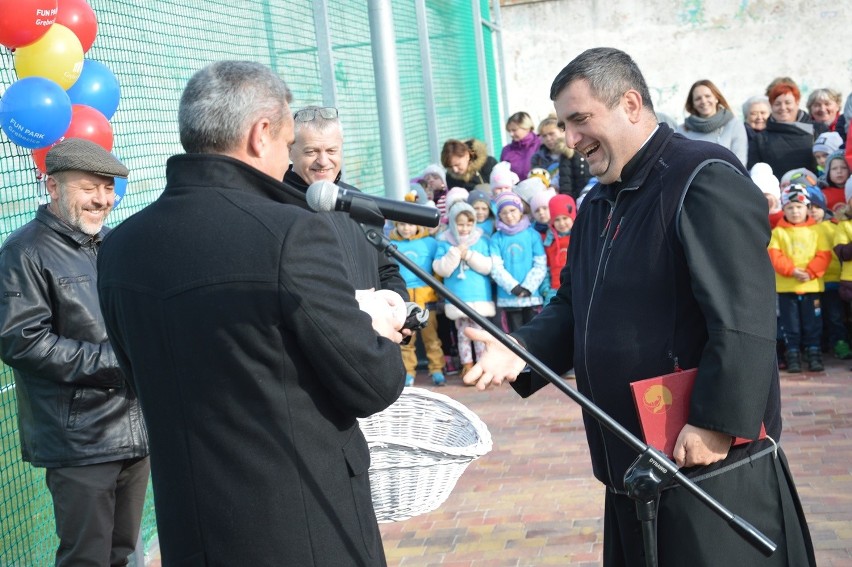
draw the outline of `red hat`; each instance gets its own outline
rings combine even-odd
[[[572,196],[565,194],[558,194],[550,199],[548,204],[550,212],[551,224],[557,216],[568,216],[572,221],[576,219],[577,209],[574,198]]]

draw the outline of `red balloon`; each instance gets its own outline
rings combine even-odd
[[[50,146],[32,151],[32,157],[40,173],[46,173],[45,157],[51,148],[66,138],[82,138],[96,143],[108,151],[112,151],[113,143],[113,133],[110,123],[101,112],[89,106],[80,104],[73,104],[71,122],[67,130],[59,140]]]
[[[113,146],[113,132],[110,123],[102,113],[95,109],[89,106],[75,103],[72,107],[72,117],[70,125],[64,134],[64,138],[83,138],[96,143],[108,151],[111,151]]]
[[[88,51],[95,40],[97,32],[97,22],[94,11],[85,0],[58,0],[58,12],[56,16],[56,22],[67,27],[72,30],[79,40],[82,45],[84,54]]]
[[[45,162],[48,151],[55,145],[65,138],[60,138],[60,140],[53,144],[49,146],[42,148],[32,150],[32,158],[38,169],[42,174],[46,173],[46,164]]]
[[[31,44],[45,35],[57,18],[57,0],[0,0],[0,43],[10,49]]]

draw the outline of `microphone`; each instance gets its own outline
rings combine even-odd
[[[308,187],[306,197],[308,206],[313,210],[318,212],[337,211],[349,212],[353,207],[353,202],[357,211],[360,205],[374,205],[385,219],[428,227],[438,227],[440,213],[437,208],[368,195],[354,189],[346,189],[328,181],[318,181],[313,183]]]

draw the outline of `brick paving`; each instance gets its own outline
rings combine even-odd
[[[491,567],[565,565],[582,567],[601,565],[603,488],[592,476],[579,407],[551,385],[525,401],[507,387],[482,393],[463,386],[457,377],[449,377],[447,387],[434,388],[426,375],[420,375],[415,384],[450,396],[475,411],[488,426],[493,438],[494,450],[468,466],[449,498],[434,512],[399,522],[380,525],[389,566]],[[782,374],[783,426],[782,444],[788,456],[813,537],[819,567],[852,566],[852,374],[849,363],[826,356],[826,373]]]
[[[415,385],[446,394],[471,408],[488,426],[494,442],[493,451],[469,465],[447,500],[434,512],[399,522],[380,525],[389,567],[524,567],[552,565],[586,567],[601,565],[603,488],[592,476],[579,407],[551,385],[524,401],[507,386],[483,393],[464,387],[456,376],[450,376],[446,387],[434,388],[426,374],[420,374]],[[852,382],[851,361],[839,361],[826,357],[826,372],[792,375],[781,372],[784,422],[782,442],[794,474],[815,545],[819,567],[846,567],[852,564]],[[145,558],[149,567],[161,564],[155,546]]]

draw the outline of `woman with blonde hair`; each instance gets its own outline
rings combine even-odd
[[[538,127],[538,133],[543,143],[532,157],[531,162],[532,169],[540,168],[546,170],[550,176],[550,186],[555,188],[561,194],[568,194],[577,199],[591,177],[586,159],[578,152],[566,145],[564,131],[555,115],[551,115],[541,121]]]
[[[512,140],[509,144],[505,145],[502,150],[500,160],[510,162],[511,170],[517,174],[520,179],[524,179],[528,176],[531,166],[531,157],[540,148],[541,140],[534,130],[535,126],[529,114],[525,112],[517,112],[509,117],[505,127]]]
[[[830,88],[818,88],[811,92],[806,103],[806,107],[814,123],[822,123],[827,126],[829,131],[836,131],[838,119],[841,115],[842,98],[840,92]]]

